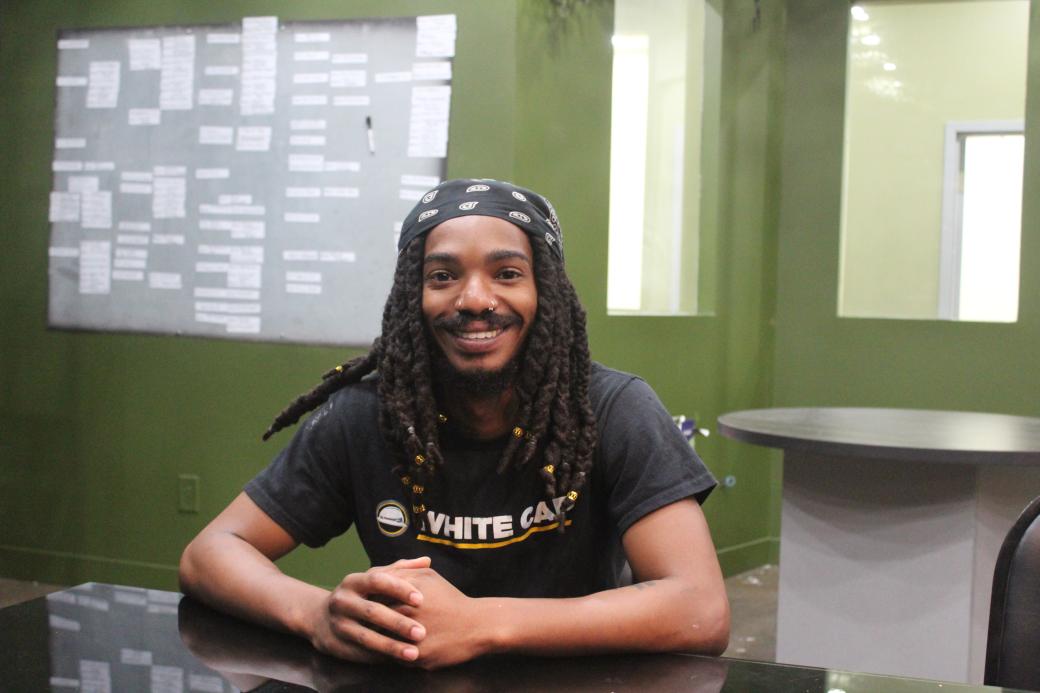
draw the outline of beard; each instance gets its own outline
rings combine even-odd
[[[446,392],[478,397],[500,395],[512,386],[520,369],[526,348],[526,344],[503,366],[498,369],[480,368],[461,370],[450,362],[427,329],[426,333],[434,383]],[[451,318],[443,318],[433,321],[436,327],[455,331],[461,329],[466,323],[476,319],[465,315],[457,315]],[[492,328],[519,325],[520,319],[515,316],[502,316],[493,314],[481,316],[482,321],[489,323]]]
[[[462,394],[475,397],[499,395],[509,389],[513,384],[519,371],[523,353],[519,352],[500,369],[487,369],[481,368],[460,370],[445,357],[439,346],[431,344],[431,361],[434,383],[446,392]]]

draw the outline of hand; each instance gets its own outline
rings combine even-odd
[[[488,615],[480,612],[477,600],[466,596],[434,570],[427,567],[423,569],[394,570],[394,575],[405,579],[421,593],[423,598],[420,604],[404,601],[393,608],[397,613],[422,623],[427,634],[418,642],[418,656],[412,663],[426,669],[434,669],[461,663],[485,654],[490,650],[491,644],[486,628]]]
[[[356,662],[370,662],[390,660],[413,662],[420,656],[416,644],[426,636],[426,629],[418,621],[391,608],[405,606],[416,608],[424,603],[424,595],[413,583],[413,577],[431,565],[429,557],[400,560],[388,566],[375,567],[363,573],[348,574],[317,608],[312,620],[314,627],[310,639],[315,649],[334,656]]]

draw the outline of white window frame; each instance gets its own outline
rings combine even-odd
[[[991,120],[987,121],[951,121],[946,124],[945,132],[942,213],[940,249],[938,320],[959,320],[962,248],[963,170],[964,138],[970,135],[1024,135],[1024,120]]]

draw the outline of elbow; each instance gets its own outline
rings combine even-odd
[[[687,625],[679,635],[678,651],[714,656],[721,656],[729,646],[730,632],[730,611],[727,596],[723,594],[707,603],[700,603],[687,618]]]
[[[195,592],[198,582],[198,571],[195,564],[195,554],[197,550],[196,544],[199,538],[196,538],[185,547],[180,559],[178,569],[178,579],[180,590],[183,594],[191,595]]]

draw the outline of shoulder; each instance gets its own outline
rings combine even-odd
[[[597,362],[592,362],[590,371],[589,392],[590,402],[597,418],[601,420],[609,415],[619,402],[636,402],[649,399],[656,402],[657,398],[652,389],[641,377],[605,366]]]
[[[340,432],[346,429],[357,430],[365,430],[378,420],[379,402],[377,378],[366,378],[359,382],[345,386],[330,395],[327,400],[316,408],[301,425],[300,431],[313,434]]]

